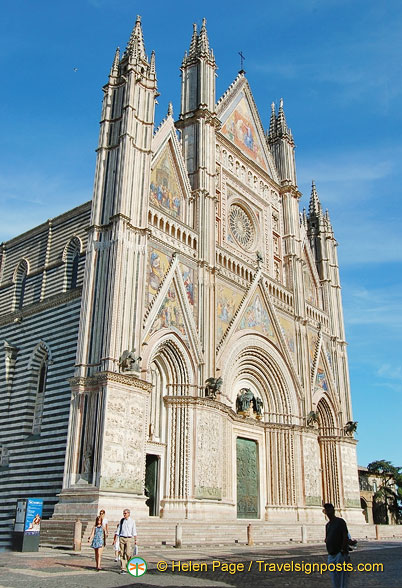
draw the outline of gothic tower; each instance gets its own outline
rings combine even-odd
[[[213,51],[209,46],[205,20],[204,18],[198,35],[196,23],[193,27],[193,33],[189,49],[184,56],[181,68],[182,83],[181,88],[181,110],[179,119],[176,123],[176,127],[181,130],[183,154],[195,202],[193,224],[199,235],[198,256],[200,271],[200,313],[199,318],[200,336],[205,352],[205,377],[215,376],[214,334],[209,318],[214,311],[215,302],[212,294],[214,287],[214,271],[216,251],[215,223],[216,209],[215,178],[215,134],[220,122],[215,113],[216,99],[215,93],[216,65]]]
[[[122,57],[117,49],[104,92],[93,199],[81,310],[81,318],[77,357],[76,377],[71,382],[73,394],[63,493],[55,513],[64,514],[71,508],[71,500],[82,503],[82,510],[91,514],[96,511],[98,498],[113,502],[113,492],[121,491],[143,496],[143,447],[134,448],[137,434],[145,440],[146,406],[149,387],[130,370],[130,374],[118,373],[122,362],[131,362],[131,367],[137,367],[140,349],[143,308],[143,280],[147,239],[147,221],[154,114],[157,91],[154,52],[149,60],[145,52],[140,16],[136,22]],[[113,430],[118,425],[121,444],[116,444]],[[144,506],[142,499],[136,510]]]

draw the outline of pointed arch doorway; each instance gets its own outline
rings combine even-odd
[[[335,418],[329,403],[323,396],[317,404],[317,409],[319,432],[318,442],[319,442],[321,464],[322,492],[323,501],[332,503],[336,508],[340,508],[340,493],[338,475],[338,464],[336,440],[336,433]]]

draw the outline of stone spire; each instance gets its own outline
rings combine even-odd
[[[145,47],[143,39],[143,34],[141,24],[141,18],[138,14],[136,21],[128,42],[125,53],[135,58],[136,57],[141,59],[147,62],[147,57],[145,51]]]
[[[207,19],[203,18],[197,45],[197,54],[200,55],[208,55],[209,53],[209,44],[206,27],[206,20]]]
[[[198,40],[197,28],[197,24],[195,22],[193,25],[193,32],[188,54],[189,57],[193,57],[196,55]]]
[[[275,103],[271,103],[271,110],[270,125],[267,137],[268,143],[271,149],[281,181],[287,181],[296,187],[296,172],[294,152],[295,146],[291,131],[287,126],[282,97],[279,104],[278,115],[275,114]]]
[[[289,133],[289,130],[287,126],[286,119],[283,106],[283,98],[280,99],[276,128],[277,126],[277,132],[279,136],[282,136]]]
[[[276,117],[275,106],[275,102],[271,102],[271,109],[270,124],[268,134],[268,138],[274,138],[276,131]]]
[[[120,59],[120,49],[121,48],[117,47],[114,58],[112,66],[110,72],[110,77],[117,77],[118,75]]]
[[[312,186],[310,199],[309,204],[309,217],[315,216],[318,217],[322,216],[322,209],[321,205],[314,180],[312,182]]]
[[[151,74],[155,74],[156,73],[155,62],[155,52],[153,49],[151,53],[150,66],[150,72]]]
[[[215,63],[215,60],[213,50],[209,48],[209,43],[206,26],[206,19],[203,17],[202,24],[198,35],[197,30],[197,24],[193,23],[193,31],[191,40],[189,50],[185,52],[182,64],[182,67],[187,65],[189,63],[198,58],[204,58],[208,59],[211,63]]]

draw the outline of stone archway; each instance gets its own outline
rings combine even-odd
[[[254,333],[244,333],[234,339],[227,354],[222,357],[224,389],[224,393],[232,409],[236,411],[236,398],[240,388],[249,388],[255,396],[263,401],[262,419],[257,419],[256,415],[246,421],[237,421],[233,424],[236,439],[237,457],[243,453],[239,444],[249,441],[252,452],[258,456],[257,462],[259,467],[253,477],[247,475],[244,484],[254,485],[254,480],[258,478],[258,493],[252,487],[252,493],[244,491],[239,493],[239,466],[241,477],[247,469],[237,460],[236,474],[233,479],[234,493],[238,498],[237,513],[240,518],[244,517],[247,510],[245,502],[253,497],[253,501],[260,501],[260,516],[268,520],[294,520],[297,505],[301,500],[298,494],[298,483],[296,479],[298,468],[296,462],[298,438],[296,439],[294,425],[302,424],[299,391],[290,369],[280,352],[270,342]],[[248,512],[255,516],[257,509],[253,506]]]
[[[336,439],[336,435],[338,431],[333,410],[327,398],[322,397],[317,405],[317,409],[319,433],[318,441],[320,447],[321,469],[322,495],[324,503],[329,502],[333,504],[336,508],[340,508],[340,496]]]
[[[194,375],[190,358],[186,349],[180,340],[172,335],[158,341],[148,359],[149,370],[151,374],[152,390],[149,405],[149,427],[147,443],[147,452],[149,464],[149,479],[151,476],[151,465],[155,466],[152,471],[152,475],[158,478],[153,484],[158,487],[153,493],[153,501],[158,500],[159,506],[153,505],[153,515],[157,512],[160,505],[160,515],[166,516],[171,509],[177,515],[184,516],[185,502],[189,497],[190,458],[191,450],[188,440],[188,434],[190,419],[189,405],[187,401],[194,386]]]

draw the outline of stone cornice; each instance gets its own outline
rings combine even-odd
[[[90,388],[94,389],[109,382],[124,384],[131,387],[135,387],[136,391],[142,390],[140,391],[150,392],[152,388],[152,384],[139,378],[138,376],[131,374],[107,371],[109,372],[100,372],[92,376],[84,377],[74,377],[69,380],[71,387],[75,389]]]

